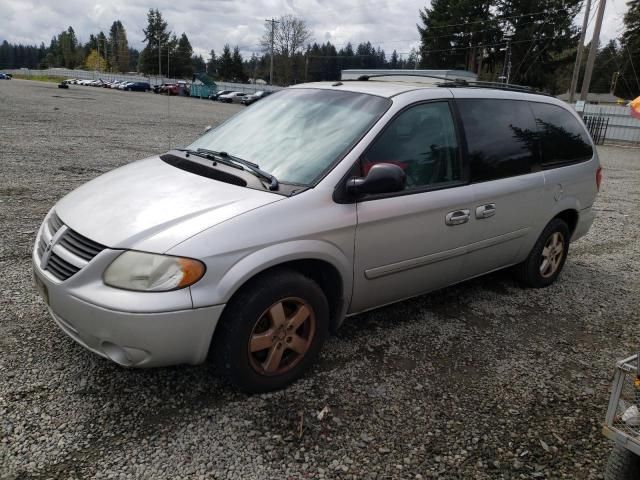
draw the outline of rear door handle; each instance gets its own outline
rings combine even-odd
[[[476,218],[479,219],[483,219],[488,218],[494,216],[496,212],[496,208],[494,203],[489,203],[491,204],[487,204],[480,206],[479,205],[476,209]]]
[[[469,221],[470,215],[470,209],[462,209],[460,210],[452,211],[446,215],[445,220],[446,224],[450,226],[460,225],[465,223]]]

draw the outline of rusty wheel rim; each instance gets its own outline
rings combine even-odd
[[[262,313],[253,328],[249,339],[248,348],[249,360],[253,369],[260,374],[270,376],[283,374],[291,370],[302,360],[312,344],[316,329],[316,320],[314,312],[309,303],[299,297],[288,297],[273,304]]]
[[[540,267],[540,273],[542,277],[549,278],[557,272],[563,257],[564,251],[564,238],[561,232],[555,232],[548,238],[542,253]]]

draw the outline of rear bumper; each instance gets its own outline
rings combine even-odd
[[[577,224],[571,239],[571,241],[575,241],[585,235],[589,230],[595,218],[595,214],[593,211],[592,207],[588,207],[579,211],[579,215]]]

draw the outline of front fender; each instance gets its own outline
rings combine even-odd
[[[253,252],[233,264],[218,280],[215,285],[211,285],[212,289],[192,288],[193,304],[195,308],[218,304],[227,303],[243,284],[258,274],[272,267],[296,260],[317,260],[324,261],[336,268],[342,279],[343,290],[342,295],[344,304],[341,309],[341,314],[339,318],[343,317],[351,297],[353,277],[352,263],[346,254],[333,244],[326,241],[305,239],[270,245]]]

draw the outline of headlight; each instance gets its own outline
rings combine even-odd
[[[115,259],[106,269],[103,277],[105,284],[118,288],[140,291],[166,291],[180,289],[191,285],[198,281],[205,273],[205,267],[203,263],[194,259],[132,251],[126,251]]]

